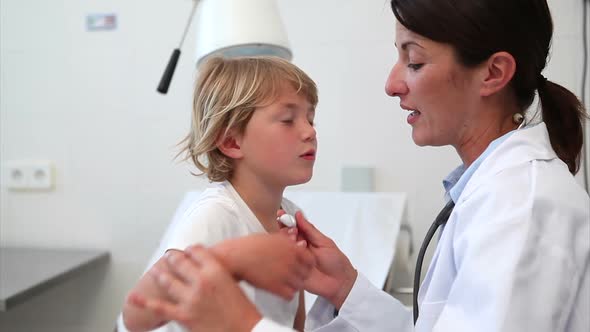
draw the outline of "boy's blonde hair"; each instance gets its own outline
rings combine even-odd
[[[287,84],[294,88],[299,94],[305,97],[314,108],[317,104],[318,98],[316,85],[310,77],[292,63],[277,57],[265,56],[263,57],[250,57],[232,58],[214,57],[207,61],[200,67],[194,91],[192,121],[189,133],[179,144],[182,148],[178,155],[183,155],[185,160],[191,159],[197,168],[211,180],[217,182],[231,179],[233,164],[230,158],[223,154],[217,147],[219,140],[231,130],[242,135],[254,111],[258,108],[269,105],[277,99]]]

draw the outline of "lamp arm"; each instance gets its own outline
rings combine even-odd
[[[181,53],[181,48],[183,44],[194,16],[196,9],[199,0],[193,0],[193,5],[188,21],[186,25],[180,42],[178,48],[174,49],[171,55],[167,65],[158,86],[157,91],[163,94],[166,94],[170,85],[173,76]]]

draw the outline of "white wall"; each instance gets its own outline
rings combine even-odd
[[[172,48],[177,46],[191,4],[189,0],[79,1],[1,0],[0,8],[0,161],[27,159],[48,159],[54,161],[57,169],[57,190],[47,193],[0,191],[0,245],[107,248],[112,254],[109,265],[56,288],[6,313],[0,313],[0,331],[52,331],[69,332],[110,330],[125,293],[138,277],[184,192],[192,188],[201,188],[206,182],[190,176],[186,165],[173,162],[174,144],[183,136],[188,125],[193,77],[192,33],[188,36],[169,94],[164,97],[154,91]],[[340,188],[339,169],[344,165],[375,166],[378,191],[401,191],[409,194],[408,218],[414,227],[417,244],[442,204],[440,179],[460,161],[450,148],[418,148],[412,144],[409,127],[397,101],[384,95],[384,83],[389,69],[396,59],[393,44],[394,20],[386,0],[352,0],[346,1],[278,0],[295,55],[293,61],[318,82],[320,97],[317,119],[320,147],[314,179],[303,187],[308,190],[333,191]],[[556,25],[553,57],[546,76],[578,92],[581,78],[581,0],[551,1]],[[93,12],[118,14],[118,30],[107,32],[85,32],[85,15]]]

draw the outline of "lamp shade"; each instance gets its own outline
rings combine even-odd
[[[263,55],[275,55],[291,61],[292,54],[282,21],[275,0],[201,0],[198,5],[195,22],[196,26],[196,63],[198,67],[208,56],[217,55],[223,55],[229,57]]]

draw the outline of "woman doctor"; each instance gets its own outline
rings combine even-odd
[[[440,225],[442,229],[436,251],[419,290],[417,311],[414,315],[395,299],[370,284],[351,264],[330,239],[324,236],[301,216],[297,216],[299,234],[315,257],[317,265],[305,282],[305,288],[320,296],[308,315],[306,330],[327,331],[588,331],[590,327],[590,199],[572,177],[578,170],[583,137],[582,125],[585,115],[583,107],[572,92],[542,76],[552,39],[552,21],[546,0],[392,0],[391,5],[397,21],[396,32],[397,62],[391,70],[385,88],[388,95],[400,98],[401,107],[409,112],[407,120],[412,127],[413,141],[420,146],[454,146],[463,163],[443,180],[447,203],[429,235]],[[189,330],[274,331],[291,331],[263,318],[243,296],[222,264],[205,248],[190,248],[187,255],[175,255],[171,268],[176,272],[163,278],[162,286],[174,297],[174,303],[151,303],[153,308],[183,322]],[[530,107],[536,94],[540,102],[539,108]],[[262,254],[260,264],[273,264],[265,261]]]

